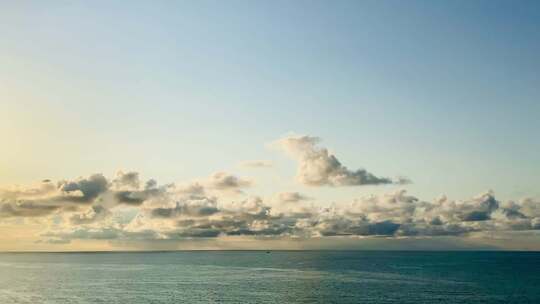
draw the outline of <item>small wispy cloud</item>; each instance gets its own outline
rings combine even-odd
[[[298,192],[281,192],[276,195],[277,199],[279,202],[290,203],[304,201],[311,200],[311,198],[304,195]]]
[[[239,166],[243,167],[254,168],[268,168],[273,167],[273,163],[271,161],[267,160],[246,160],[248,161],[243,161],[239,163]]]

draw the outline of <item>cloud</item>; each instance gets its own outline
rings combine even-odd
[[[392,221],[370,222],[363,219],[357,220],[356,221],[345,218],[330,218],[322,221],[316,225],[316,231],[323,236],[345,236],[349,235],[366,236],[392,236],[397,232],[401,225]]]
[[[67,194],[63,199],[73,202],[88,203],[92,202],[96,198],[102,193],[106,191],[108,187],[108,182],[106,178],[101,174],[95,174],[87,178],[80,178],[75,181],[61,181],[59,184],[59,188],[63,193]]]
[[[49,195],[57,190],[57,186],[48,179],[43,181],[37,185],[33,185],[26,187],[21,187],[19,186],[11,188],[5,189],[0,189],[0,198],[5,201],[6,200],[11,200],[30,199],[38,197]]]
[[[252,186],[252,181],[245,179],[229,174],[225,172],[216,172],[210,176],[207,180],[203,182],[203,185],[211,189],[221,191],[240,193],[242,192],[241,189],[246,188]]]
[[[290,203],[298,202],[303,201],[310,200],[310,198],[298,192],[283,192],[277,194],[277,199],[279,202]]]
[[[197,182],[193,182],[186,185],[180,185],[176,186],[176,190],[178,194],[190,197],[201,197],[205,195],[206,194],[206,190],[203,185]]]
[[[0,217],[38,217],[48,215],[59,209],[61,207],[54,205],[41,205],[31,201],[21,201],[23,202],[11,203],[5,203],[0,206]]]
[[[148,180],[142,188],[139,178],[139,174],[136,172],[129,172],[125,173],[120,171],[112,182],[115,186],[113,193],[114,197],[119,204],[122,204],[134,206],[138,206],[150,199],[163,195],[171,185],[166,185],[159,187],[158,186],[156,181],[152,179]]]
[[[289,136],[277,140],[274,144],[287,152],[298,161],[297,176],[297,180],[303,184],[311,186],[349,186],[372,185],[399,183],[410,182],[405,178],[400,178],[395,181],[389,178],[383,177],[378,177],[364,169],[350,170],[341,164],[340,161],[325,148],[316,146],[320,141],[319,137],[303,136]]]
[[[92,224],[103,220],[110,216],[111,212],[102,206],[91,206],[86,212],[78,214],[73,214],[70,218],[70,222],[75,225],[79,225]]]
[[[72,240],[161,241],[176,241],[186,239],[245,237],[264,240],[275,239],[310,239],[340,237],[364,238],[453,237],[468,237],[480,234],[540,230],[540,201],[531,198],[518,201],[499,201],[493,192],[486,192],[467,200],[451,200],[444,196],[431,201],[422,200],[402,190],[384,194],[362,197],[346,202],[326,204],[297,192],[283,192],[267,197],[241,195],[229,196],[228,192],[236,192],[251,185],[251,181],[225,173],[217,173],[206,179],[179,184],[159,185],[155,180],[141,181],[136,172],[118,173],[111,181],[99,173],[71,181],[53,182],[49,181],[28,187],[19,187],[0,190],[0,221],[10,218],[30,218],[34,221],[44,218],[42,238],[45,243],[65,244]]]
[[[239,164],[239,165],[243,167],[258,168],[269,168],[273,166],[273,164],[271,161],[267,160],[250,160],[248,161],[244,161]]]
[[[134,188],[139,188],[140,186],[139,174],[138,172],[134,172],[132,171],[124,173],[123,171],[119,171],[118,173],[117,171],[116,177],[113,181],[114,184],[119,188],[125,187]]]
[[[91,240],[107,240],[116,239],[120,237],[123,233],[121,229],[116,228],[112,227],[102,227],[98,228],[76,228],[75,230],[67,232],[55,232],[57,233],[50,232],[42,234],[43,237],[48,237],[53,239],[50,240],[56,240],[57,243],[68,242],[74,239]]]
[[[540,229],[539,202],[530,199],[519,202],[499,202],[490,191],[466,201],[452,201],[443,197],[432,202],[422,201],[402,190],[391,193],[360,198],[349,204],[322,208],[311,206],[305,206],[300,210],[295,203],[290,209],[276,209],[264,203],[261,197],[251,197],[237,201],[220,202],[219,199],[206,197],[175,202],[172,206],[141,208],[137,217],[127,225],[121,225],[112,230],[110,226],[87,228],[74,228],[70,231],[63,231],[45,234],[48,238],[56,240],[77,239],[94,239],[155,240],[172,240],[186,238],[215,238],[229,236],[240,236],[260,238],[285,238],[293,237],[306,239],[324,237],[416,237],[467,236],[473,233],[505,231],[522,231]],[[94,208],[83,215],[72,216],[70,221],[80,224],[92,223],[105,210]]]
[[[168,185],[159,188],[152,184],[150,185],[147,184],[146,188],[142,190],[129,190],[115,191],[114,196],[118,203],[128,205],[137,206],[152,198],[158,197],[165,194]]]
[[[191,200],[184,202],[177,202],[175,207],[171,208],[156,208],[151,210],[152,217],[163,218],[173,218],[183,216],[193,216],[197,217],[204,216],[208,216],[218,212],[219,211],[216,206],[216,201],[212,199],[204,198],[203,199]]]
[[[23,187],[18,187],[10,189],[0,189],[0,217],[45,217],[57,214],[70,214],[78,212],[82,209],[86,210],[90,214],[75,214],[69,220],[74,224],[85,224],[103,219],[107,213],[106,209],[120,205],[140,206],[145,201],[154,199],[166,194],[168,185],[158,187],[154,180],[147,181],[142,189],[137,172],[123,173],[119,172],[114,180],[109,181],[103,174],[94,174],[88,177],[74,180],[62,180],[56,183],[49,180],[45,180],[37,186]]]
[[[46,217],[61,212],[74,212],[87,205],[91,205],[96,202],[97,198],[101,195],[109,191],[109,182],[102,174],[95,174],[85,178],[80,178],[72,181],[62,180],[55,184],[48,180],[42,181],[41,185],[28,187],[28,188],[7,189],[0,190],[0,217]]]

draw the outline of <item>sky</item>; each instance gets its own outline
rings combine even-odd
[[[540,132],[540,4],[536,1],[384,1],[95,1],[15,1],[0,3],[0,143],[0,250],[109,250],[278,248],[282,249],[447,248],[540,249]]]

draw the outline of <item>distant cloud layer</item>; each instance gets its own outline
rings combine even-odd
[[[432,202],[422,201],[402,190],[393,193],[356,199],[348,204],[330,207],[318,207],[305,196],[296,192],[276,193],[277,205],[256,196],[250,196],[236,200],[226,195],[228,191],[248,187],[250,183],[241,178],[221,172],[214,174],[205,180],[207,184],[191,183],[184,185],[159,185],[153,179],[142,183],[135,172],[119,173],[110,180],[99,174],[70,181],[61,181],[57,183],[46,181],[34,187],[0,191],[0,220],[19,218],[43,219],[45,223],[57,222],[41,234],[42,241],[54,244],[65,244],[74,239],[83,240],[142,240],[151,241],[205,238],[214,238],[222,236],[247,236],[261,239],[286,237],[304,238],[344,236],[380,237],[441,236],[466,236],[471,233],[536,230],[540,230],[540,202],[530,199],[502,202],[497,200],[493,193],[486,193],[465,201],[455,201],[442,197]]]
[[[108,178],[101,174],[54,182],[46,179],[34,186],[0,189],[0,224],[11,223],[24,229],[24,220],[42,224],[43,230],[38,236],[42,243],[67,244],[74,240],[106,240],[155,242],[243,236],[260,240],[277,239],[306,239],[340,237],[375,237],[396,238],[449,236],[466,237],[474,234],[540,230],[540,201],[532,199],[516,201],[499,201],[491,191],[467,200],[451,200],[443,196],[433,201],[423,201],[401,190],[381,195],[375,195],[330,205],[315,198],[296,191],[280,192],[263,197],[245,194],[254,184],[254,180],[225,172],[216,172],[207,177],[181,183],[160,185],[155,179],[141,180],[138,172],[118,172],[114,177]],[[276,141],[277,145],[292,155],[298,162],[298,180],[307,186],[352,186],[403,183],[401,179],[395,180],[377,176],[362,169],[349,170],[324,148],[317,147],[318,138],[309,136],[290,136]]]
[[[244,161],[240,163],[240,166],[246,167],[257,168],[269,168],[273,166],[272,162],[268,160],[252,160],[248,161]]]
[[[409,181],[403,178],[396,180],[384,177],[378,177],[364,169],[350,170],[346,167],[342,165],[334,155],[330,154],[326,148],[316,146],[320,141],[319,137],[303,136],[289,136],[277,140],[275,144],[287,152],[298,161],[297,180],[304,184],[311,186],[350,186],[373,185],[399,183],[403,183]]]

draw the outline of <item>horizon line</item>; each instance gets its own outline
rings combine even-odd
[[[13,251],[0,251],[0,254],[21,254],[44,253],[53,254],[57,253],[60,254],[64,253],[77,254],[108,253],[163,253],[186,252],[509,252],[507,253],[516,252],[540,253],[540,250],[524,250],[514,249],[510,250],[500,249],[447,249],[443,250],[437,249],[430,250],[430,249],[364,249],[277,249],[279,250],[265,249],[182,249],[178,250],[119,250],[75,251]]]

